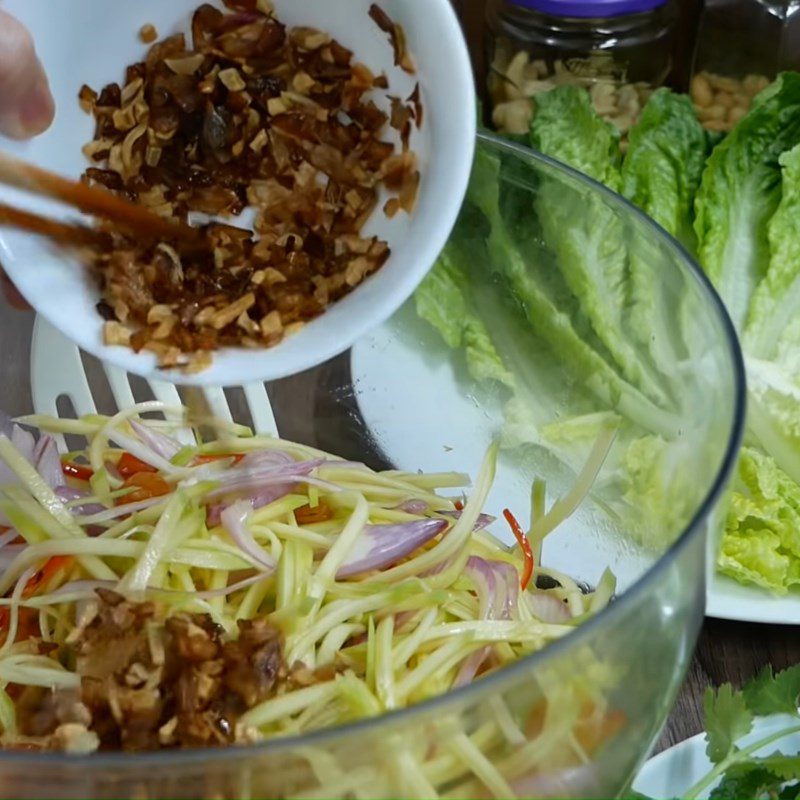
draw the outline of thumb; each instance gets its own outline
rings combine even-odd
[[[45,131],[53,120],[55,109],[46,74],[36,54],[34,43],[28,31],[14,18],[0,9],[0,132],[15,139],[29,138]]]

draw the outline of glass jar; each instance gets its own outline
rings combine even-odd
[[[800,3],[796,0],[706,0],[699,27],[690,92],[699,117],[708,130],[724,132],[730,130],[747,112],[755,95],[769,84],[781,70],[800,70]]]
[[[487,0],[487,62],[489,66],[488,86],[494,126],[503,133],[526,133],[533,113],[535,95],[559,85],[568,84],[585,86],[591,93],[596,110],[606,119],[615,123],[624,135],[629,130],[650,93],[669,79],[672,67],[676,15],[672,0]]]

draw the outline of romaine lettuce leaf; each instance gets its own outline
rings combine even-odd
[[[556,256],[557,266],[600,340],[625,378],[656,402],[665,404],[669,401],[661,378],[656,374],[651,361],[627,332],[624,322],[630,311],[630,285],[626,233],[620,218],[601,197],[560,180],[543,180],[534,205],[545,241]],[[587,93],[578,87],[560,87],[537,97],[537,111],[531,123],[531,143],[541,152],[573,167],[614,189],[620,188],[618,131],[595,113]]]
[[[531,123],[531,143],[539,151],[568,165],[614,190],[619,191],[621,184],[620,170],[621,156],[619,130],[598,116],[593,107],[588,92],[579,87],[562,86],[536,96],[536,112]]]
[[[415,295],[417,313],[440,333],[446,344],[453,349],[464,347],[467,367],[470,374],[476,381],[493,380],[511,389],[515,387],[514,377],[505,366],[493,342],[485,323],[473,308],[466,294],[469,290],[469,277],[461,268],[453,244],[445,249],[434,267],[419,287]]]
[[[757,444],[774,459],[777,464],[796,481],[800,481],[800,387],[792,375],[779,364],[746,357],[748,380],[748,406],[747,433],[750,440]]]
[[[778,594],[785,594],[791,586],[800,583],[800,486],[778,467],[771,457],[753,448],[745,448],[741,455],[737,477],[718,563],[720,571],[741,582],[757,584]]]
[[[645,106],[639,121],[631,131],[628,150],[622,169],[622,193],[692,251],[696,243],[692,226],[694,198],[700,182],[709,147],[708,137],[699,122],[688,97],[661,88],[653,94]],[[630,249],[630,292],[631,309],[627,322],[632,336],[646,348],[661,373],[674,377],[676,365],[688,359],[687,341],[692,341],[688,326],[681,323],[691,319],[691,310],[686,307],[686,276],[681,277],[676,271],[672,281],[653,282],[652,264],[664,257],[658,249],[664,245],[643,234],[638,236]],[[673,394],[682,397],[681,385],[676,385]]]
[[[688,456],[697,449],[687,438],[669,441],[657,436],[638,436],[627,445],[619,469],[619,481],[623,502],[627,506],[620,515],[625,521],[625,532],[647,548],[660,549],[677,538],[684,529],[699,499],[700,482],[695,479],[702,468],[699,463],[690,470],[680,469],[680,465],[688,463]]]
[[[696,241],[693,229],[693,214],[694,198],[699,188],[709,149],[708,137],[698,120],[689,96],[675,94],[666,89],[659,89],[648,100],[637,123],[630,132],[628,151],[622,167],[622,194],[641,209],[690,250],[694,250]]]
[[[749,320],[743,343],[746,353],[750,405],[748,427],[750,437],[775,459],[776,463],[796,481],[800,480],[800,327],[800,145],[782,156],[780,162],[783,168],[780,204],[768,227],[768,239],[771,256],[766,276],[758,286],[750,309]]]
[[[800,144],[781,156],[782,177],[780,205],[768,225],[768,239],[770,251],[770,260],[766,275],[757,288],[750,307],[748,322],[744,337],[744,346],[749,354],[761,359],[774,359],[778,356],[785,333],[798,333],[790,324],[797,319],[800,308]],[[790,337],[788,355],[800,360],[800,338]]]
[[[542,265],[521,251],[506,222],[506,215],[501,211],[500,194],[502,168],[501,157],[479,146],[468,196],[481,211],[490,225],[486,244],[489,260],[524,312],[532,329],[544,339],[570,369],[579,375],[587,388],[610,409],[615,409],[645,430],[671,437],[675,435],[678,425],[674,414],[653,402],[634,385],[621,377],[600,344],[588,332],[577,327],[569,311],[569,303],[553,292],[554,281],[543,274]],[[546,205],[555,210],[560,200],[554,195]],[[565,230],[558,235],[567,235],[569,231]]]
[[[753,292],[766,273],[769,260],[768,224],[781,199],[779,157],[800,140],[800,73],[784,73],[757,97],[749,113],[715,149],[709,158],[695,202],[696,216],[695,226],[700,262],[722,296],[737,330],[743,330]]]

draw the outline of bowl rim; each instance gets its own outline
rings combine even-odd
[[[719,467],[708,491],[689,522],[667,551],[613,603],[562,638],[479,680],[417,704],[373,717],[301,735],[275,739],[248,745],[233,745],[223,748],[197,748],[139,753],[106,752],[84,756],[59,753],[32,753],[0,749],[0,774],[5,765],[34,765],[61,769],[90,767],[109,770],[201,766],[213,762],[215,767],[288,752],[299,748],[339,741],[379,728],[401,724],[442,711],[452,705],[468,705],[480,696],[502,691],[505,685],[559,657],[566,649],[579,646],[600,629],[623,615],[647,596],[650,587],[704,531],[704,523],[721,497],[735,466],[743,438],[746,414],[746,384],[744,358],[734,326],[720,297],[707,276],[684,247],[652,219],[624,198],[588,176],[535,150],[484,131],[479,131],[476,143],[543,165],[552,172],[559,172],[603,197],[614,206],[637,218],[670,248],[698,283],[720,323],[731,365],[734,388],[732,425]]]

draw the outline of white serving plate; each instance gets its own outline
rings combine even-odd
[[[432,469],[468,471],[474,474],[494,432],[499,432],[502,422],[501,408],[482,396],[479,400],[464,392],[470,380],[455,374],[447,349],[427,325],[419,320],[411,307],[402,310],[403,326],[387,323],[353,345],[352,374],[360,411],[367,425],[377,436],[382,451],[391,462],[405,469],[418,469],[420,442],[427,442],[424,463]],[[800,624],[800,595],[776,597],[755,587],[743,586],[718,573],[710,578],[707,596],[707,615],[723,619],[761,623]],[[530,486],[521,481],[517,468],[504,469],[502,463],[489,503],[491,513],[496,514],[506,506],[526,512]],[[558,550],[563,548],[565,558],[569,553],[569,536],[547,540],[548,557],[559,556]],[[582,561],[597,558],[599,563],[609,563],[607,554],[581,554]],[[426,416],[422,419],[416,411],[420,408],[426,408]],[[409,430],[419,431],[420,436],[407,436]],[[432,391],[437,401],[430,401]],[[624,585],[625,576],[618,576]]]
[[[800,625],[800,595],[795,591],[783,596],[776,596],[767,591],[756,586],[745,586],[724,575],[715,574],[708,588],[706,614],[710,617],[728,620],[769,624]]]

